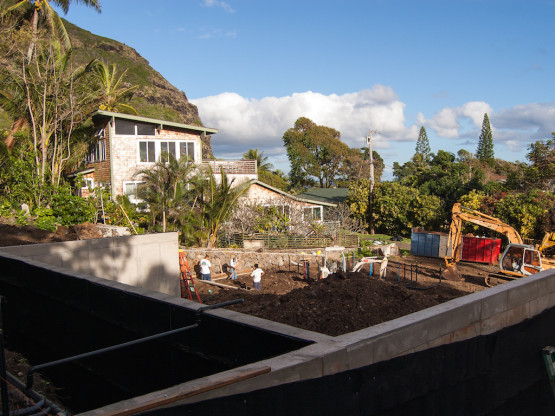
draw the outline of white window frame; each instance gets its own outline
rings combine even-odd
[[[145,201],[137,197],[138,185],[146,183],[143,181],[123,181],[123,195],[127,195],[128,196],[131,203],[136,204],[143,202]],[[126,193],[126,186],[134,183],[135,187],[135,194]],[[134,197],[129,196],[134,195]]]
[[[94,178],[82,178],[83,180],[83,187],[82,185],[81,189],[94,189],[95,187]]]
[[[290,221],[291,219],[291,205],[287,203],[279,204],[275,204],[267,203],[262,205],[264,206],[262,207],[269,207],[278,208],[281,210],[280,214],[282,215],[286,215],[286,216]],[[287,207],[287,215],[285,212],[285,207]]]
[[[141,161],[141,143],[154,143],[154,151],[155,155],[154,160],[159,162],[162,152],[162,143],[168,143],[168,148],[170,143],[175,143],[175,155],[176,159],[180,159],[181,155],[181,144],[185,142],[187,151],[188,151],[189,147],[189,143],[193,145],[193,154],[191,158],[192,161],[195,162],[195,155],[197,147],[197,142],[190,140],[171,140],[149,139],[137,139],[137,159],[138,163],[143,164],[152,164],[156,162],[148,161]],[[148,144],[147,149],[148,151]]]
[[[324,219],[323,206],[319,205],[320,206],[307,206],[303,207],[303,221],[308,222],[323,222]],[[320,211],[320,218],[318,219],[314,219],[314,210],[316,210],[317,209],[321,210]],[[311,210],[311,218],[309,219],[306,218],[306,210]]]

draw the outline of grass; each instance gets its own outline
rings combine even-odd
[[[364,241],[380,241],[384,243],[391,243],[396,241],[392,241],[393,236],[391,236],[383,234],[375,234],[371,235],[367,234],[359,234],[359,235],[361,242]],[[404,236],[401,242],[407,243],[411,243],[411,239]]]

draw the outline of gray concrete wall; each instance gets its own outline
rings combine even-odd
[[[63,242],[55,243],[2,247],[1,251],[65,269],[98,277],[179,297],[180,293],[179,278],[178,235],[174,232],[166,233],[139,235]]]

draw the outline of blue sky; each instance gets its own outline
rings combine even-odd
[[[221,130],[211,138],[215,157],[236,160],[251,147],[260,149],[278,169],[289,171],[282,135],[301,115],[340,131],[343,141],[352,147],[361,147],[370,129],[374,131],[374,148],[386,162],[386,179],[390,179],[393,162],[404,163],[412,157],[420,126],[426,127],[433,153],[440,149],[456,153],[460,148],[475,153],[484,113],[488,113],[492,124],[496,158],[524,161],[529,142],[550,137],[555,128],[555,47],[553,27],[555,0],[341,0],[183,0],[179,1],[101,0],[101,14],[78,4],[72,4],[65,18],[93,33],[120,41],[136,49],[153,67],[197,105],[204,125]]]

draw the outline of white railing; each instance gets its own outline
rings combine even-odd
[[[210,166],[214,174],[219,174],[221,167],[226,174],[257,174],[256,160],[247,160],[227,161],[207,160],[203,160],[200,167],[205,167]]]

